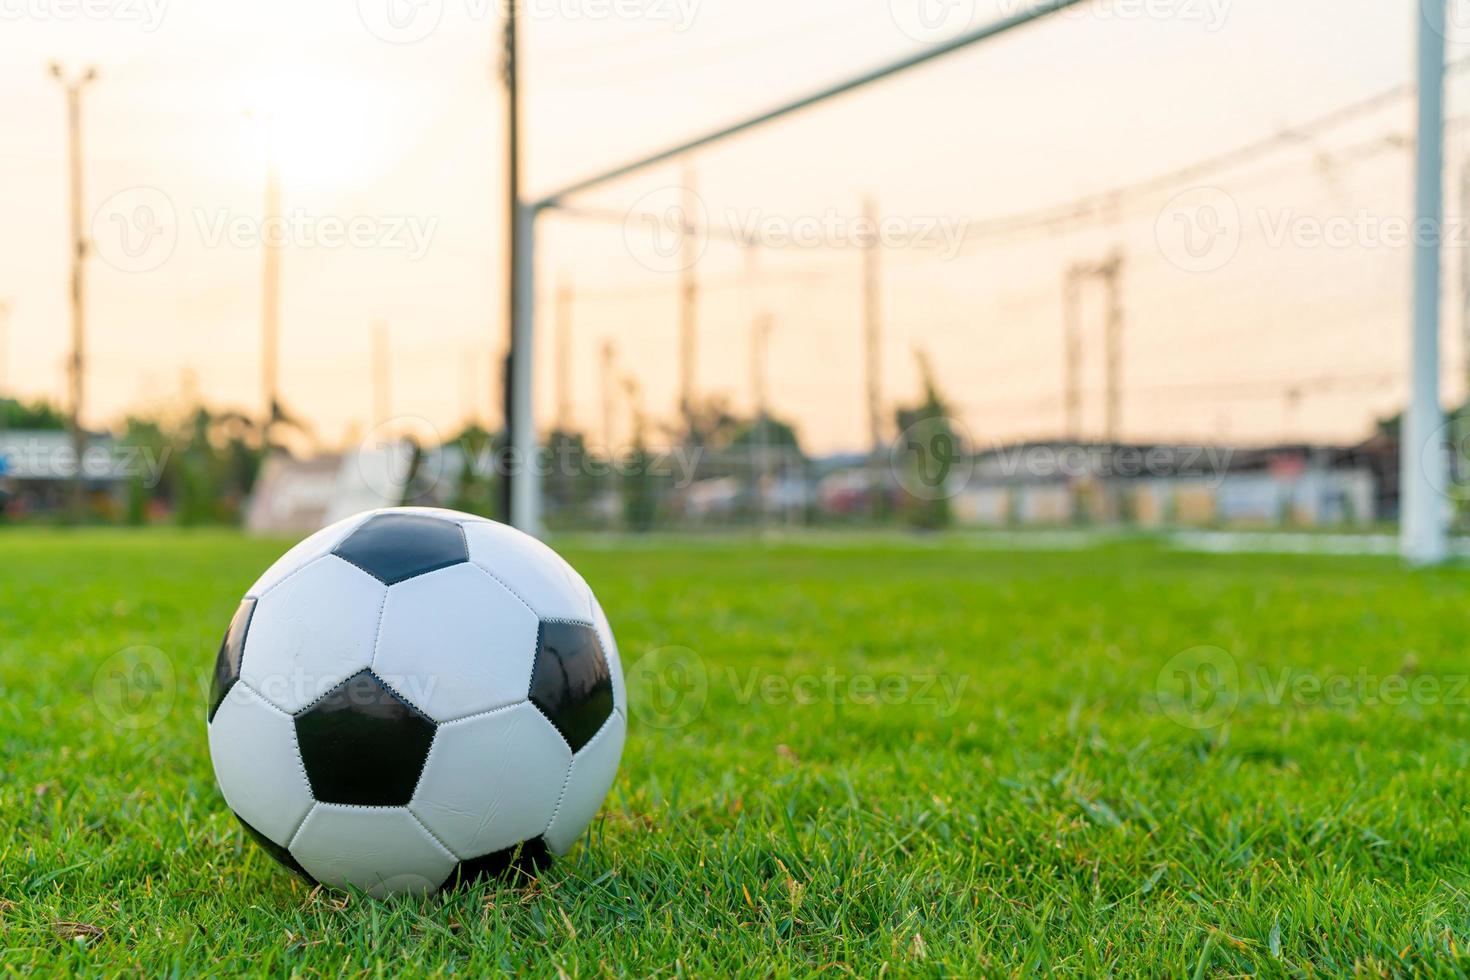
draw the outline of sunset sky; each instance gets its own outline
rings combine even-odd
[[[1403,99],[1236,167],[1123,202],[1112,217],[1038,234],[982,236],[986,221],[1163,174],[1406,82],[1411,77],[1415,0],[1117,0],[1074,12],[698,155],[697,192],[714,226],[760,228],[768,238],[751,266],[735,247],[712,241],[700,262],[699,388],[745,409],[751,400],[749,322],[762,310],[774,316],[769,367],[772,405],[819,451],[863,445],[860,252],[845,238],[867,195],[902,239],[883,252],[885,402],[891,407],[917,394],[913,349],[923,348],[976,439],[1053,435],[1061,428],[1061,287],[1066,266],[1123,249],[1126,328],[1124,435],[1140,438],[1351,439],[1403,399],[1409,249],[1379,239],[1408,210],[1412,101]],[[95,249],[88,267],[90,423],[178,398],[186,376],[208,402],[258,411],[263,113],[274,114],[291,238],[283,254],[282,383],[284,400],[333,446],[371,424],[369,345],[373,321],[387,321],[393,337],[392,409],[450,430],[470,412],[494,418],[490,362],[503,342],[502,107],[495,75],[499,8],[489,0],[262,0],[244,5],[178,0],[0,0],[0,60],[5,146],[0,155],[0,297],[13,305],[1,384],[28,397],[59,397],[68,340],[64,101],[46,64],[95,65],[100,75],[84,94],[85,198]],[[542,0],[529,6],[523,34],[528,190],[535,195],[1015,9],[1017,0],[932,1],[933,37],[909,0]],[[610,338],[658,417],[674,408],[677,276],[639,238],[638,212],[662,206],[684,173],[674,164],[595,190],[581,203],[630,223],[550,215],[541,223],[538,421],[552,421],[551,296],[559,280],[573,284],[575,421],[600,436],[599,348]],[[1239,248],[1216,268],[1185,269],[1167,236],[1180,193],[1235,206]],[[1087,292],[1087,427],[1100,425],[1102,296]],[[1446,391],[1461,394],[1457,254],[1447,256]],[[1464,77],[1453,80],[1449,108],[1452,185],[1467,154]],[[1342,244],[1317,244],[1308,233],[1335,221],[1355,229]],[[778,232],[819,226],[821,244],[786,241]],[[971,244],[951,255],[944,235],[969,232]]]

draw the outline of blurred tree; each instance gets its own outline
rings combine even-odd
[[[38,401],[26,403],[10,398],[0,398],[0,429],[64,430],[67,426],[67,419],[61,410],[44,401]]]
[[[916,406],[896,409],[896,423],[901,438],[911,443],[899,454],[907,471],[899,475],[901,485],[933,487],[937,492],[921,496],[905,491],[900,512],[907,524],[926,529],[946,528],[953,522],[950,502],[943,486],[956,455],[964,450],[955,434],[948,403],[939,391],[927,353],[915,351],[924,391],[923,400]]]
[[[548,436],[547,445],[550,464],[543,482],[544,499],[547,505],[546,519],[549,524],[569,525],[580,520],[591,502],[603,487],[604,479],[601,468],[592,465],[585,436],[581,433],[556,429]]]
[[[798,434],[794,426],[790,423],[768,414],[762,419],[737,420],[728,444],[732,449],[759,446],[790,451],[803,460],[807,457],[802,451]]]
[[[447,444],[457,447],[461,456],[460,470],[455,476],[455,488],[448,505],[453,509],[493,519],[503,519],[500,513],[500,498],[495,462],[501,458],[505,440],[500,433],[491,433],[477,423],[471,423]]]
[[[123,517],[128,523],[146,523],[156,511],[170,512],[178,523],[188,526],[210,523],[236,523],[261,468],[259,426],[244,414],[231,411],[214,412],[199,404],[170,417],[169,413],[129,416],[125,422],[120,443],[137,449],[150,465],[140,467],[129,479]],[[152,485],[144,481],[151,472],[158,476]]]

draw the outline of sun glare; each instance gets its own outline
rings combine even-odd
[[[373,96],[369,85],[302,74],[276,73],[258,87],[247,112],[261,127],[259,138],[272,148],[281,177],[287,184],[344,187],[364,183],[382,169],[381,147],[373,137],[374,125]]]

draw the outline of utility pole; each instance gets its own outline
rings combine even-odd
[[[573,294],[569,278],[563,277],[556,294],[555,328],[556,346],[556,428],[565,434],[572,431],[571,380],[570,374],[572,353],[571,340],[571,323]]]
[[[692,442],[695,434],[695,373],[697,336],[698,286],[697,267],[699,256],[698,230],[694,224],[694,216],[697,211],[694,166],[692,161],[686,161],[683,182],[683,204],[680,217],[682,222],[679,327],[680,411],[685,424],[686,436]]]
[[[460,354],[460,397],[462,422],[466,425],[474,424],[477,417],[476,366],[476,353],[473,346],[463,345]]]
[[[1064,431],[1067,439],[1074,442],[1080,442],[1082,438],[1082,399],[1081,394],[1082,348],[1080,310],[1080,280],[1083,274],[1083,267],[1074,265],[1067,270],[1064,280],[1064,364],[1063,369],[1064,391]]]
[[[1105,438],[1109,444],[1116,445],[1121,437],[1122,361],[1123,311],[1121,289],[1121,276],[1123,261],[1121,252],[1116,252],[1098,268],[1097,274],[1105,283],[1108,297],[1105,330],[1106,385]]]
[[[69,421],[75,465],[71,486],[70,510],[73,521],[84,517],[84,479],[83,464],[86,448],[86,436],[81,417],[84,399],[84,358],[85,326],[84,261],[89,250],[83,231],[81,117],[81,90],[96,78],[96,70],[89,66],[77,76],[69,79],[59,63],[52,62],[50,72],[65,90],[68,126],[71,271],[71,299],[70,416]]]
[[[766,373],[769,338],[774,322],[770,313],[756,313],[751,330],[751,351],[752,395],[755,408],[755,418],[752,445],[756,467],[756,489],[758,521],[763,527],[767,517],[766,494],[771,478],[770,448],[768,444],[768,427],[769,411]]]
[[[1124,260],[1121,251],[1116,251],[1097,264],[1078,263],[1068,269],[1064,278],[1063,305],[1064,335],[1064,409],[1066,438],[1079,442],[1083,437],[1082,381],[1083,345],[1080,301],[1082,284],[1097,279],[1104,285],[1107,296],[1104,342],[1105,378],[1104,438],[1115,445],[1121,436],[1121,375],[1123,362],[1122,341],[1124,322],[1121,277]]]
[[[601,394],[604,449],[610,457],[613,455],[615,434],[614,425],[618,381],[616,375],[616,349],[612,340],[605,340],[601,348]]]
[[[392,419],[391,404],[391,355],[388,323],[378,320],[373,326],[372,345],[373,375],[373,406],[375,426],[380,426]]]
[[[276,155],[274,117],[268,112],[263,117],[265,129],[266,171],[262,218],[262,359],[261,363],[264,416],[261,428],[262,459],[268,461],[274,449],[273,436],[274,427],[281,415],[279,393],[279,356],[281,256],[284,234],[281,217],[282,199],[279,169]]]
[[[7,385],[9,344],[9,324],[12,307],[9,301],[0,300],[0,403],[6,398]],[[0,429],[4,429],[5,423],[4,413],[0,412]]]
[[[645,422],[645,415],[641,387],[636,377],[630,374],[622,378],[622,384],[628,402],[632,431],[632,443],[641,449],[642,443],[642,435]]]
[[[529,337],[518,337],[524,304],[534,304],[534,296],[523,295],[524,265],[530,258],[521,251],[530,245],[523,238],[520,168],[520,115],[518,37],[518,0],[511,0],[505,7],[501,57],[502,79],[505,92],[506,146],[506,325],[508,340],[503,376],[505,433],[512,446],[522,454],[528,452],[534,439],[534,421],[520,416],[531,411],[531,400],[518,398],[524,385],[529,395],[531,350]],[[530,459],[511,456],[512,468],[501,481],[501,516],[516,526],[534,533],[537,521],[533,514],[516,521],[517,509],[535,502],[515,500],[514,486],[524,485],[524,475],[514,468],[529,469]]]
[[[877,205],[871,197],[864,200],[864,215],[873,235],[863,247],[863,305],[865,348],[866,408],[872,466],[879,466],[882,455],[881,354],[882,335],[881,280],[881,260]]]
[[[1401,429],[1401,546],[1404,557],[1414,565],[1438,564],[1448,557],[1446,500],[1440,495],[1447,485],[1441,428],[1443,423],[1439,386],[1439,357],[1441,246],[1438,233],[1434,237],[1416,236],[1413,252],[1413,309],[1409,401]],[[1446,0],[1427,0],[1413,5],[1418,25],[1418,127],[1415,207],[1415,227],[1442,230]]]

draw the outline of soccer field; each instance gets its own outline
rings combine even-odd
[[[959,542],[780,544],[569,543],[561,550],[586,575],[611,617],[629,677],[633,721],[619,777],[589,839],[534,880],[384,902],[308,889],[247,840],[215,789],[205,742],[205,695],[216,646],[244,588],[286,546],[223,533],[5,533],[0,539],[0,680],[5,767],[0,845],[0,964],[8,971],[330,974],[713,974],[1021,972],[1029,968],[1186,974],[1470,971],[1470,822],[1466,570],[1407,573],[1393,560],[1179,555],[1142,542],[1074,553],[994,553]]]

